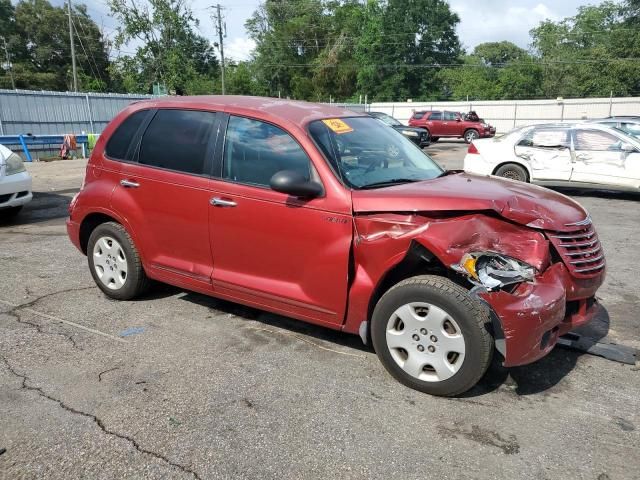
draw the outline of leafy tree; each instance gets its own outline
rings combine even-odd
[[[107,0],[113,16],[120,22],[114,44],[118,48],[132,41],[137,41],[142,43],[134,55],[116,61],[114,68],[121,88],[127,91],[150,91],[153,84],[157,82],[166,84],[169,89],[181,93],[213,93],[213,81],[218,75],[218,63],[212,47],[207,40],[193,32],[199,23],[184,0],[149,0],[145,2],[137,2],[133,0]]]
[[[510,42],[503,41],[479,44],[470,55],[466,55],[461,58],[462,65],[444,69],[440,72],[439,76],[445,86],[445,94],[454,100],[477,99],[521,99],[535,97],[541,93],[542,71],[535,58],[525,50]]]
[[[68,17],[66,8],[52,6],[47,0],[21,0],[14,9],[7,0],[0,0],[0,24],[7,37],[8,48],[12,58],[14,76],[17,88],[37,89],[70,90],[72,86],[71,57],[68,29],[60,27],[68,25]],[[74,41],[76,45],[76,58],[79,75],[79,88],[83,90],[105,90],[109,84],[107,46],[98,27],[89,16],[85,5],[79,4],[73,6],[72,12]],[[4,87],[10,86],[8,76],[2,76],[0,80],[0,85]]]
[[[632,0],[623,5],[608,1],[596,6],[586,6],[580,7],[576,16],[567,18],[559,22],[545,21],[531,31],[534,48],[543,65],[543,95],[550,97],[559,96],[607,96],[612,92],[616,95],[627,95],[640,93],[640,66],[636,60],[640,55],[640,30],[638,23],[639,2]]]

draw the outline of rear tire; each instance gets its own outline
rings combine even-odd
[[[501,177],[519,181],[524,182],[528,182],[528,175],[526,169],[520,165],[513,163],[508,163],[501,166],[496,170],[495,175]]]
[[[149,280],[144,271],[139,254],[129,234],[123,226],[115,222],[107,222],[97,226],[92,232],[88,240],[87,254],[90,271],[96,284],[107,296],[119,300],[130,300],[142,294],[148,289]]]
[[[371,333],[373,346],[381,362],[391,375],[406,386],[425,393],[442,396],[453,396],[461,394],[476,385],[485,373],[490,364],[494,348],[494,342],[490,332],[489,309],[465,289],[446,278],[431,275],[413,277],[400,282],[385,293],[378,302],[374,310],[371,322]]]

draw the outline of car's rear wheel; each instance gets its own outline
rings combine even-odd
[[[434,276],[417,276],[400,282],[384,294],[375,307],[372,319],[371,332],[373,344],[378,357],[389,373],[406,386],[432,395],[451,396],[460,394],[471,388],[482,378],[490,363],[493,352],[493,339],[489,332],[490,319],[488,309],[478,300],[472,297],[467,290],[445,278]]]
[[[465,142],[469,144],[470,143],[479,138],[479,134],[477,130],[472,129],[468,129],[464,134],[464,138]]]
[[[523,182],[528,182],[528,176],[527,172],[524,167],[514,163],[509,163],[501,166],[496,170],[495,175],[506,178]]]
[[[97,286],[108,296],[120,300],[128,300],[134,298],[142,293],[147,289],[149,281],[145,273],[137,250],[130,236],[123,226],[114,222],[108,222],[99,225],[94,229],[89,238],[87,254],[90,271]]]

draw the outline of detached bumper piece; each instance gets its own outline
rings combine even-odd
[[[557,344],[561,346],[604,358],[610,360],[625,364],[634,365],[640,361],[640,351],[634,348],[609,342],[600,342],[588,337],[573,333],[568,333],[558,339]]]

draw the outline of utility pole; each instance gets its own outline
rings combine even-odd
[[[224,33],[222,25],[221,5],[217,3],[216,7],[217,13],[217,31],[219,39],[219,48],[221,60],[221,80],[222,94],[225,95],[225,63],[224,54],[223,39]]]
[[[73,88],[76,93],[78,91],[77,82],[77,71],[76,64],[75,47],[73,35],[72,30],[72,19],[71,0],[68,0],[67,4],[68,8],[68,14],[69,32],[71,52],[72,61],[73,81]]]
[[[3,36],[2,38],[3,40],[6,57],[7,67],[10,75],[12,87],[12,89],[16,90],[15,83],[10,58],[7,46],[6,38]]]

